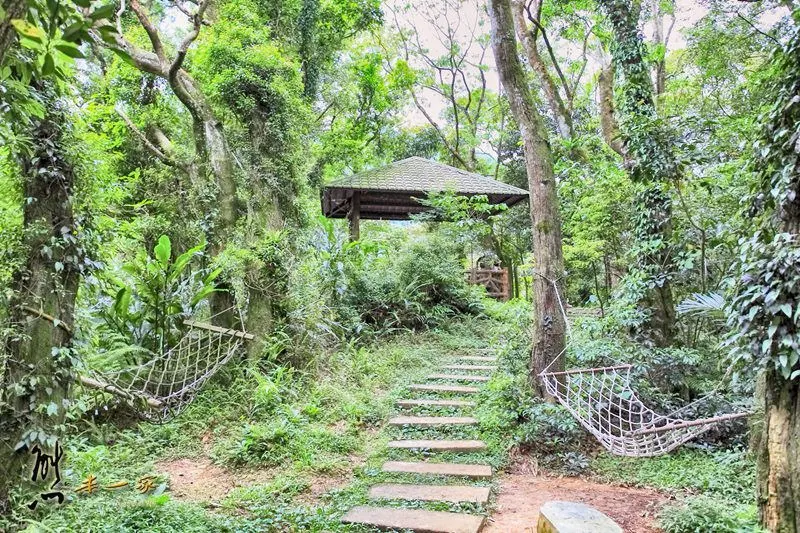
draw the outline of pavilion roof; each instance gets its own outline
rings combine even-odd
[[[527,198],[528,191],[484,176],[419,157],[411,157],[390,164],[338,179],[324,186],[322,203],[325,216],[332,218],[345,218],[350,209],[353,196],[357,193],[360,198],[360,217],[367,219],[406,219],[410,216],[428,210],[417,201],[431,192],[451,191],[459,195],[486,195],[491,204],[505,203],[509,207]]]

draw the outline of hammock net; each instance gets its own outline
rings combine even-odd
[[[716,391],[666,415],[658,414],[643,403],[631,386],[631,370],[633,366],[629,364],[558,371],[549,371],[566,353],[566,348],[539,375],[548,393],[557,400],[610,452],[621,456],[644,457],[665,454],[712,428],[718,422],[749,416],[747,412],[726,414],[707,418],[691,419],[686,415],[693,409],[710,398]],[[552,282],[567,329],[570,338],[569,319],[563,305],[556,283]]]
[[[542,372],[540,376],[548,393],[558,400],[607,450],[618,455],[640,457],[662,455],[705,432],[721,421],[745,416],[749,413],[735,413],[693,420],[682,418],[681,414],[696,406],[697,401],[667,415],[658,414],[644,404],[631,387],[631,364],[606,367],[571,370],[560,372]]]
[[[251,340],[253,336],[245,332],[192,321],[186,321],[187,331],[175,346],[140,365],[113,371],[91,371],[79,379],[83,385],[110,393],[124,400],[135,409],[138,415],[151,422],[162,423],[178,415],[193,399],[205,382],[209,379],[236,354],[246,340]]]

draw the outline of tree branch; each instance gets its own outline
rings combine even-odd
[[[197,11],[192,17],[193,29],[182,42],[179,47],[175,58],[169,68],[168,75],[171,84],[173,85],[177,71],[181,68],[187,54],[189,46],[196,40],[199,35],[203,22],[204,14],[211,0],[203,0],[199,6]]]
[[[141,130],[136,127],[136,126],[121,107],[118,105],[114,107],[118,114],[151,153],[153,153],[160,161],[166,165],[183,171],[188,173],[188,169],[186,165],[168,156],[152,143]]]
[[[525,11],[527,10],[529,19],[534,17],[530,5],[525,5],[519,0],[515,0],[511,5],[514,27],[522,44],[531,67],[536,73],[542,86],[548,104],[556,124],[557,133],[563,138],[570,138],[572,134],[572,122],[563,100],[553,79],[539,52],[536,40],[539,31],[535,25],[533,29],[529,31],[525,22]],[[534,7],[538,12],[541,8],[541,2],[537,1]]]
[[[138,0],[130,0],[131,9],[136,13],[138,19],[145,30],[150,40],[153,50],[158,58],[162,61],[166,61],[166,56],[164,50],[158,31],[152,23],[145,9],[141,5]]]
[[[534,25],[542,35],[543,40],[554,68],[564,88],[567,100],[572,101],[573,97],[566,78],[561,69],[546,31],[540,21],[542,0],[538,4],[538,10],[536,16],[534,16],[530,9],[527,10],[528,18]]]
[[[420,103],[413,89],[408,89],[416,106],[424,116],[437,133],[442,141],[445,147],[452,156],[462,164],[465,169],[469,168],[469,166],[460,154],[454,149],[447,139],[440,127],[427,111]]]

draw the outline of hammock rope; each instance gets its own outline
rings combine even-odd
[[[87,375],[81,376],[80,381],[83,385],[112,394],[123,399],[136,410],[139,416],[151,422],[162,423],[175,417],[190,403],[205,383],[212,377],[236,354],[246,341],[255,338],[251,334],[235,329],[225,328],[202,322],[187,320],[183,322],[188,329],[175,346],[139,365],[114,371],[89,371]],[[228,312],[231,308],[216,314]]]
[[[616,364],[612,366],[551,371],[551,367],[566,356],[566,346],[539,375],[548,393],[557,400],[610,452],[618,455],[636,457],[655,456],[665,454],[703,433],[723,421],[749,416],[749,412],[731,413],[705,418],[693,419],[682,416],[698,405],[707,401],[721,390],[722,382],[709,394],[665,415],[657,413],[644,404],[631,386],[631,364]],[[568,317],[556,281],[537,274],[553,285],[564,321],[568,340],[572,340]]]

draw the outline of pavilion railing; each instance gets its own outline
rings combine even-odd
[[[510,298],[509,270],[505,268],[473,268],[467,271],[467,279],[469,283],[483,285],[486,289],[489,296],[505,301]]]

